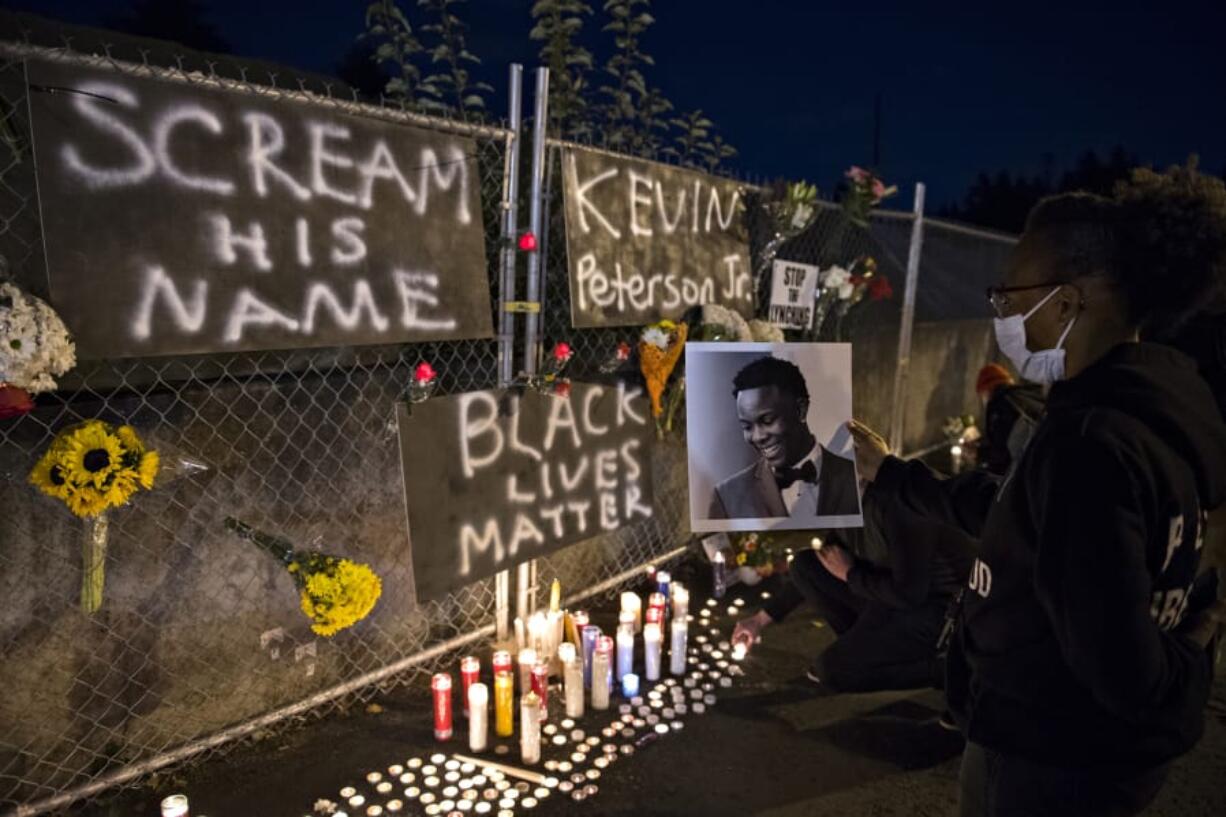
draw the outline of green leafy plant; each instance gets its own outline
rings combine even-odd
[[[592,125],[588,118],[589,108],[586,92],[588,83],[587,76],[594,66],[592,53],[577,42],[586,17],[592,14],[592,7],[581,0],[537,0],[530,9],[534,24],[529,35],[531,39],[542,43],[539,53],[540,60],[550,71],[549,115],[551,131],[567,138],[584,138],[592,134]]]

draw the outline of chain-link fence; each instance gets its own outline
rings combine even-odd
[[[495,613],[495,578],[474,583],[437,602],[417,603],[404,531],[403,484],[393,416],[417,361],[429,360],[439,372],[441,394],[495,387],[506,356],[523,357],[503,339],[83,362],[27,415],[0,423],[0,594],[0,687],[0,808],[35,814],[111,786],[128,784],[164,764],[221,750],[240,737],[330,711],[453,665],[457,650],[492,634]],[[492,303],[500,304],[508,186],[513,130],[424,118],[389,102],[365,103],[336,82],[251,62],[221,61],[167,44],[5,17],[0,59],[0,249],[18,283],[38,295],[48,296],[23,61],[31,57],[80,63],[172,82],[206,82],[234,94],[289,97],[305,105],[470,136],[476,141]],[[203,461],[210,470],[156,490],[112,513],[104,606],[88,617],[77,608],[85,527],[26,484],[29,468],[62,427],[89,417],[134,425],[154,447]],[[896,287],[894,299],[864,304],[845,332],[856,337],[856,413],[881,429],[888,425],[911,219],[905,214],[877,214],[867,229],[849,226],[839,208],[826,204],[816,225],[780,248],[781,259],[827,264],[871,254]],[[654,517],[537,560],[541,584],[556,576],[575,595],[616,591],[645,563],[676,555],[689,536],[684,426],[652,448]],[[314,636],[299,613],[283,569],[222,530],[225,516],[372,564],[383,578],[384,595],[369,620],[326,641]],[[568,374],[578,380],[600,379],[600,367],[633,329],[572,329],[556,143],[549,152],[542,248],[542,347],[565,339],[576,353]],[[750,218],[751,248],[756,254],[768,238],[766,223]],[[756,281],[760,304],[769,301],[769,268]],[[524,292],[523,270],[511,277]]]

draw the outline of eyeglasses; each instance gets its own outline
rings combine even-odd
[[[988,287],[986,291],[987,300],[997,316],[1002,317],[1009,313],[1011,305],[1009,294],[1041,288],[1049,288],[1070,285],[1068,281],[1054,280],[1037,284],[1011,287],[1000,286]]]

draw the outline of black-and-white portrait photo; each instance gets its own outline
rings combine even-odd
[[[851,348],[846,344],[691,343],[686,346],[687,411],[691,521],[694,531],[722,531],[856,527],[863,525],[852,443],[845,424],[852,417]]]

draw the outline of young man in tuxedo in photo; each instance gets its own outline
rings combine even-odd
[[[758,461],[720,482],[715,488],[708,516],[712,519],[772,518],[815,519],[821,517],[857,515],[861,513],[853,460],[832,453],[818,442],[806,423],[811,399],[801,370],[790,362],[767,355],[744,366],[733,378],[733,393],[744,439],[757,453]]]

